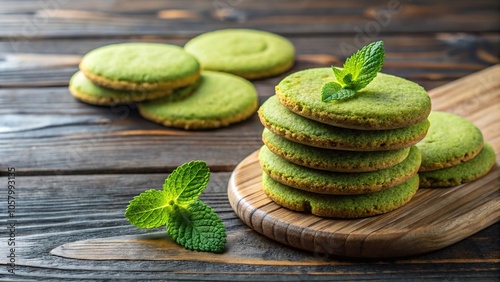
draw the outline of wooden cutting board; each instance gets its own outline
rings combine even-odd
[[[317,253],[326,253],[339,256],[358,257],[394,257],[418,254],[443,248],[461,240],[500,220],[500,64],[436,89],[430,92],[433,109],[455,113],[468,119],[482,130],[485,140],[491,143],[497,155],[497,162],[488,175],[475,181],[457,187],[442,189],[420,189],[408,204],[387,214],[361,219],[349,220],[329,219],[292,211],[277,205],[268,198],[261,189],[261,169],[255,152],[242,161],[233,172],[228,187],[228,197],[233,210],[252,229],[272,239],[287,245]]]

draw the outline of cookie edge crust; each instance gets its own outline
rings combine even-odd
[[[288,161],[296,164],[310,168],[315,169],[337,172],[355,173],[370,172],[385,169],[393,166],[398,164],[404,160],[408,156],[410,147],[399,149],[398,150],[407,149],[406,153],[402,153],[396,158],[388,159],[386,163],[382,164],[380,162],[370,165],[364,165],[361,163],[358,165],[339,165],[338,163],[334,163],[330,164],[322,162],[309,160],[298,157],[289,152],[286,152],[280,148],[276,146],[267,140],[263,133],[262,137],[262,141],[270,151]],[[289,140],[284,138],[290,142],[295,142]],[[308,146],[303,144],[299,143],[297,144]],[[335,149],[324,149],[326,150],[333,150]],[[319,149],[323,149],[325,148],[316,148]],[[365,152],[369,154],[369,151]]]
[[[201,75],[201,70],[199,69],[192,74],[183,78],[173,80],[169,81],[159,81],[154,83],[146,82],[135,82],[123,80],[115,80],[109,79],[103,76],[96,75],[84,67],[83,67],[81,62],[78,68],[84,73],[86,77],[94,83],[100,86],[117,90],[133,91],[142,90],[146,91],[163,90],[169,90],[182,87],[187,86],[197,81]]]
[[[295,142],[310,146],[328,149],[332,149],[354,151],[374,151],[400,149],[413,146],[425,137],[429,127],[419,135],[411,136],[414,138],[408,138],[398,142],[394,142],[388,146],[385,142],[381,144],[377,143],[374,145],[367,147],[363,147],[336,140],[331,140],[325,139],[315,140],[306,134],[300,133],[295,133],[290,130],[274,125],[266,120],[259,109],[258,115],[261,122],[265,127],[274,133],[287,139]],[[369,143],[374,144],[374,141]]]
[[[279,198],[279,196],[274,194],[265,187],[264,180],[262,184],[262,188],[265,194],[275,203],[280,206],[296,212],[308,213],[313,215],[322,217],[341,218],[349,219],[350,218],[360,218],[373,216],[386,213],[397,209],[407,204],[413,197],[419,189],[419,184],[418,175],[414,175],[413,177],[402,183],[399,185],[413,185],[409,188],[410,192],[406,197],[400,198],[394,201],[393,205],[384,209],[380,208],[366,212],[350,212],[352,213],[341,212],[337,209],[327,208],[320,209],[313,207],[307,199],[304,200],[299,203],[290,203],[293,201],[287,201]],[[266,176],[263,171],[262,178],[263,180]],[[398,185],[390,189],[398,188]],[[287,186],[287,188],[294,189],[294,188]],[[311,192],[306,192],[305,195],[309,194]],[[273,182],[273,178],[269,179]],[[306,191],[298,191],[302,193]],[[277,184],[284,185],[279,183]]]
[[[138,107],[140,115],[144,118],[167,127],[181,128],[187,130],[192,130],[213,129],[228,126],[232,124],[240,122],[245,120],[249,118],[257,111],[259,104],[257,98],[254,103],[249,107],[243,110],[236,115],[230,117],[217,119],[171,119],[159,117],[155,115],[146,112],[142,109],[140,105]]]
[[[135,98],[125,99],[121,99],[118,97],[96,97],[91,94],[89,94],[79,91],[73,86],[70,84],[68,88],[73,97],[85,103],[94,105],[105,106],[111,106],[119,104],[131,103],[140,102],[161,98],[170,95],[174,91],[170,90],[152,91],[143,96]]]
[[[404,174],[398,175],[398,177],[389,181],[382,181],[379,183],[367,183],[360,185],[353,185],[339,186],[334,183],[328,183],[328,185],[301,181],[294,181],[293,176],[287,175],[283,175],[274,172],[265,166],[260,156],[263,146],[259,151],[259,164],[263,171],[276,181],[287,186],[313,193],[329,195],[356,195],[376,192],[386,190],[398,185],[406,181],[418,173],[418,169],[420,165],[421,157],[420,153],[417,148],[413,146],[413,150],[417,150],[413,156],[411,152],[407,158],[418,158],[418,164]],[[371,173],[377,173],[376,172],[369,172]]]

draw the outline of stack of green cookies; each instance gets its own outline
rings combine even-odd
[[[323,102],[321,98],[321,89],[325,83],[336,79],[330,68],[317,68],[296,72],[286,77],[277,85],[275,95],[269,98],[258,111],[261,121],[265,128],[262,135],[264,144],[259,153],[259,161],[263,170],[263,190],[277,204],[293,210],[309,212],[317,216],[348,218],[356,218],[382,214],[402,206],[412,198],[419,186],[418,172],[421,162],[420,150],[414,145],[424,138],[430,126],[428,118],[431,108],[430,99],[426,91],[417,84],[395,76],[379,73],[374,80],[353,97],[346,100]]]
[[[451,187],[472,181],[487,174],[495,163],[496,159],[495,153],[491,145],[483,140],[482,132],[472,123],[466,119],[457,115],[444,112],[434,111],[428,116],[431,123],[427,136],[416,145],[420,149],[422,156],[422,163],[419,171],[420,181],[420,187]]]

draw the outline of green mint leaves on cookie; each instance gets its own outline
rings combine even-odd
[[[208,184],[210,173],[206,163],[202,161],[191,161],[180,166],[171,173],[163,185],[163,190],[150,189],[135,197],[130,202],[126,210],[125,215],[129,222],[140,228],[155,228],[166,225],[166,230],[170,237],[180,245],[190,250],[205,251],[219,253],[223,251],[226,241],[226,232],[222,221],[211,207],[202,202],[198,198]]]
[[[323,102],[346,99],[355,95],[360,90],[368,85],[375,77],[382,67],[385,58],[385,54],[382,41],[376,41],[364,47],[349,57],[344,64],[342,69],[331,67],[338,82],[329,82],[325,83],[322,89],[322,100]]]

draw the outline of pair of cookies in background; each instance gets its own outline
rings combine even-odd
[[[316,215],[330,217],[355,218],[376,215],[396,209],[409,201],[418,189],[418,172],[421,162],[420,150],[414,145],[424,138],[430,125],[427,119],[431,108],[430,99],[426,91],[415,83],[393,76],[380,73],[368,86],[353,97],[345,101],[321,102],[321,88],[327,81],[336,81],[331,68],[318,68],[297,72],[286,77],[276,86],[276,95],[269,98],[259,109],[259,116],[264,127],[263,138],[264,144],[259,153],[259,159],[263,172],[263,188],[266,194],[278,204],[293,210],[310,212]]]
[[[222,30],[200,35],[193,39],[183,48],[173,45],[157,43],[126,43],[109,45],[93,50],[84,56],[80,64],[80,70],[70,80],[70,92],[78,99],[89,104],[108,105],[142,102],[139,106],[140,114],[147,119],[168,126],[190,129],[216,128],[244,120],[252,115],[258,107],[258,97],[255,87],[244,78],[259,78],[278,74],[290,68],[294,61],[294,49],[289,41],[279,36],[265,32],[250,30]]]

